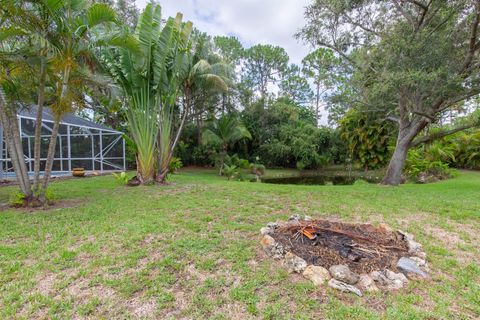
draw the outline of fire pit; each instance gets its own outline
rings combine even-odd
[[[317,285],[323,285],[328,282],[328,286],[346,292],[351,292],[361,296],[366,292],[382,290],[387,291],[400,289],[410,281],[427,278],[429,270],[426,261],[426,255],[419,243],[415,242],[413,236],[400,230],[395,231],[383,224],[378,227],[368,224],[354,224],[325,220],[313,220],[307,216],[302,219],[299,215],[294,215],[285,223],[272,222],[260,230],[263,237],[261,244],[267,255],[281,261],[289,272],[301,273]]]

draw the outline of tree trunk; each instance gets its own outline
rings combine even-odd
[[[45,98],[46,70],[46,64],[45,59],[42,59],[40,71],[39,88],[38,93],[37,110],[35,126],[34,141],[34,183],[33,189],[35,193],[38,193],[40,188],[40,175],[41,141],[41,133],[43,113],[43,109]]]
[[[219,176],[222,176],[223,174],[225,158],[227,154],[227,146],[223,145],[225,146],[222,146],[220,154],[221,156],[220,161]]]
[[[406,160],[408,152],[411,146],[413,139],[424,129],[428,122],[424,120],[411,121],[408,125],[401,125],[399,129],[397,140],[396,147],[388,166],[387,171],[383,179],[382,184],[387,185],[398,186],[402,181],[402,175]]]
[[[42,183],[42,187],[40,191],[39,199],[44,205],[47,202],[46,193],[51,175],[54,159],[57,138],[60,125],[61,115],[58,114],[54,115],[54,123],[50,139],[48,151],[47,155],[47,159],[44,171],[44,175]],[[59,103],[60,105],[64,103],[64,100],[67,94],[68,87],[71,70],[71,66],[66,66],[63,72],[63,77],[61,86],[62,90],[59,99]]]
[[[320,110],[320,83],[317,83],[316,86],[316,120],[316,124],[318,127],[319,122]]]
[[[197,117],[196,121],[197,127],[197,146],[201,146],[202,142],[202,133],[203,125],[201,120],[201,116],[200,113]]]
[[[47,200],[46,198],[46,192],[49,182],[51,175],[54,160],[56,145],[57,138],[60,125],[60,118],[57,116],[55,116],[53,129],[49,144],[47,159],[44,171],[44,175],[42,183],[42,186],[39,198],[45,205]]]
[[[19,130],[18,121],[16,114],[17,113],[7,110],[6,99],[2,88],[0,88],[0,119],[3,129],[4,137],[16,176],[18,182],[22,193],[24,194],[26,205],[30,205],[34,199],[28,174],[28,171],[24,160],[24,156],[21,139],[21,134]]]
[[[402,174],[406,159],[409,148],[409,141],[398,141],[394,152],[391,159],[386,173],[383,179],[382,184],[387,185],[391,185],[398,186],[402,181]]]
[[[166,164],[163,168],[160,165],[160,169],[158,174],[157,175],[156,181],[159,183],[164,184],[169,171],[169,166],[175,149],[180,139],[181,134],[188,114],[190,109],[190,101],[191,101],[188,97],[187,100],[179,128],[178,128],[174,139],[170,147],[170,149],[168,153]]]

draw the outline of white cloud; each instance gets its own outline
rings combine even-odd
[[[160,2],[165,16],[173,16],[178,12],[183,12],[185,20],[191,20],[198,29],[213,35],[233,35],[238,37],[246,47],[259,43],[278,45],[285,49],[294,63],[300,63],[302,59],[309,51],[308,47],[298,42],[293,35],[304,25],[304,8],[311,0],[239,0],[235,1],[215,0],[164,0]],[[146,0],[137,0],[137,5],[142,8],[146,5]]]

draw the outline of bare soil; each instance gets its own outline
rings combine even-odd
[[[389,269],[396,272],[396,265],[400,257],[409,255],[407,245],[400,233],[383,228],[376,227],[370,224],[351,224],[326,220],[315,220],[290,223],[277,229],[272,235],[274,239],[284,246],[287,250],[304,259],[307,263],[328,268],[334,265],[345,264],[353,271],[357,273],[368,273],[375,270]],[[310,237],[306,236],[305,232],[310,233]]]

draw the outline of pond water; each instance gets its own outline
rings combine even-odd
[[[262,178],[262,182],[266,183],[277,184],[284,184],[307,185],[325,185],[329,184],[338,185],[352,185],[358,180],[363,180],[370,183],[376,183],[380,181],[377,178],[369,176],[362,176],[340,175],[326,175],[319,174],[315,175],[304,175],[296,176],[278,177]]]

